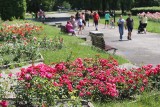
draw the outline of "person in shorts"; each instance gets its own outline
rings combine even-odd
[[[108,27],[110,19],[110,17],[111,17],[109,13],[107,12],[105,15],[105,25],[104,29],[106,26],[107,23],[107,27]]]
[[[129,14],[128,13],[128,18],[126,20],[126,27],[128,30],[128,34],[127,39],[130,40],[131,40],[131,35],[133,28],[134,21],[132,17],[131,16],[133,15]]]
[[[81,17],[80,17],[78,21],[78,35],[81,34],[82,34],[83,21]]]

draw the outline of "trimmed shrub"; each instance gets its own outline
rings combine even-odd
[[[139,13],[146,12],[144,13],[150,12],[151,13],[160,12],[160,7],[142,7],[138,8],[132,8],[131,11],[133,15],[137,15]]]
[[[25,18],[26,6],[26,0],[0,0],[1,4],[0,5],[0,12],[2,20],[13,20],[14,18],[19,19],[17,18],[24,19]]]

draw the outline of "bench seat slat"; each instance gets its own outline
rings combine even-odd
[[[116,52],[117,49],[118,51],[118,49],[113,47],[109,45],[106,45],[103,37],[103,33],[99,32],[95,32],[97,31],[93,32],[94,31],[91,32],[90,33],[92,44],[93,46],[94,44],[94,46],[104,50],[107,51],[113,50],[113,54],[117,53]]]
[[[117,50],[117,49],[111,46],[107,45],[105,45],[105,49],[103,49],[107,51],[112,50]]]

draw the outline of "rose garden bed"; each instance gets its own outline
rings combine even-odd
[[[0,60],[0,69],[10,68],[19,67],[26,64],[27,63],[32,63],[42,61],[44,60],[42,54],[41,56],[40,51],[45,50],[49,50],[54,51],[58,49],[61,49],[63,44],[63,39],[59,37],[55,37],[50,39],[46,37],[45,37],[42,39],[38,39],[32,35],[38,35],[43,28],[41,27],[43,26],[37,26],[32,23],[25,23],[23,24],[10,24],[12,25],[7,24],[3,24],[3,25],[0,30],[0,41],[2,42],[0,45],[0,55],[1,53]]]
[[[80,101],[82,100],[87,100],[103,102],[111,100],[127,99],[132,97],[135,95],[140,94],[145,90],[160,89],[159,79],[160,71],[160,65],[158,65],[154,68],[150,65],[144,66],[140,68],[132,69],[128,70],[124,68],[125,69],[119,69],[117,61],[112,58],[108,59],[96,58],[95,59],[91,58],[87,58],[83,59],[79,58],[72,62],[63,62],[55,64],[51,66],[43,64],[40,64],[36,66],[31,66],[27,68],[22,68],[20,72],[15,75],[9,74],[7,78],[12,81],[13,87],[12,85],[12,90],[7,90],[1,87],[2,90],[5,90],[5,92],[1,94],[1,99],[5,98],[5,93],[10,92],[14,93],[15,102],[25,102],[25,106],[33,103],[40,106],[44,105],[49,106],[54,106],[56,101],[56,100],[67,99],[76,100]],[[1,79],[3,79],[3,74],[1,74]],[[18,78],[15,80],[14,77]],[[15,84],[12,80],[14,80]]]

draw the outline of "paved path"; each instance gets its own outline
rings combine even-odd
[[[149,64],[153,64],[154,66],[158,64],[160,64],[160,34],[152,33],[147,32],[147,34],[137,34],[137,30],[133,30],[132,35],[132,40],[128,41],[127,38],[127,30],[125,30],[123,38],[123,41],[119,41],[119,34],[117,26],[115,29],[105,28],[104,30],[104,26],[103,24],[99,24],[99,31],[104,33],[104,37],[106,44],[110,45],[114,47],[118,48],[118,50],[116,53],[116,54],[124,57],[131,61],[134,64],[139,66]],[[82,35],[88,35],[89,33],[89,31],[95,30],[95,29],[92,23],[90,23],[90,27],[85,27],[85,29],[83,32],[84,34]],[[62,16],[62,14],[59,14],[59,16]],[[67,22],[63,22],[63,24],[65,23]]]
[[[137,30],[133,30],[132,35],[132,40],[127,40],[127,30],[124,31],[123,41],[119,41],[119,36],[118,27],[114,28],[116,29],[105,28],[104,30],[104,26],[103,24],[99,24],[99,31],[104,33],[104,37],[106,44],[110,45],[117,48],[118,49],[116,53],[116,54],[124,57],[131,61],[132,63],[137,65],[139,66],[149,64],[153,64],[154,66],[158,64],[160,64],[160,34],[151,33],[147,32],[147,34],[137,34]],[[89,31],[96,29],[93,27],[95,26],[85,27],[85,33],[88,33],[89,35]]]

